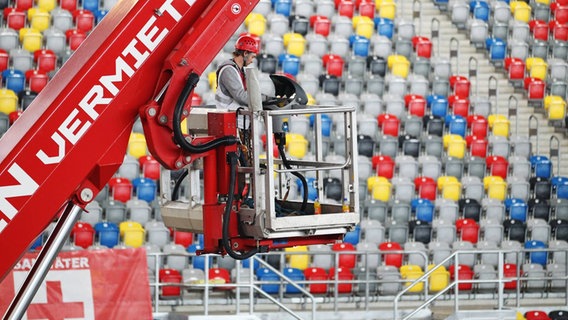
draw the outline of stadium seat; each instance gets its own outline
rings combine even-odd
[[[133,189],[132,182],[125,178],[115,177],[110,180],[108,184],[109,186],[109,193],[113,199],[125,203],[131,198]]]
[[[70,234],[74,244],[85,249],[92,245],[94,241],[95,230],[89,223],[77,222],[73,227]]]
[[[337,291],[338,294],[351,294],[353,291],[353,283],[350,281],[354,280],[354,274],[348,268],[344,268],[338,267],[340,268],[330,268],[328,276],[328,280],[333,281],[337,279],[340,283],[336,283],[338,284],[332,283],[330,286],[330,291],[333,292]]]
[[[129,247],[138,248],[144,244],[145,236],[145,231],[143,227],[139,223],[130,221],[125,221],[120,223],[119,228],[122,240],[125,246]]]
[[[324,281],[328,279],[328,275],[324,268],[315,267],[311,267],[304,270],[304,276],[306,280],[311,282],[308,285],[308,289],[311,294],[316,294],[318,295],[327,294],[328,290],[328,283],[311,283],[318,281]]]
[[[162,283],[182,283],[182,278],[181,273],[177,270],[169,268],[160,269],[159,276],[159,281]],[[172,298],[176,298],[180,297],[181,293],[181,286],[177,285],[172,285],[168,286],[160,286],[160,297],[165,299]]]
[[[379,250],[381,251],[384,264],[388,266],[393,266],[397,268],[401,267],[403,259],[402,248],[399,243],[393,242],[384,242],[379,245]],[[399,253],[388,253],[388,251],[402,251]]]

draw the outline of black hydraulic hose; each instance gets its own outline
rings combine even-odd
[[[222,239],[223,247],[229,256],[237,260],[244,260],[250,258],[258,252],[258,249],[253,249],[247,252],[241,253],[240,254],[234,251],[230,244],[229,237],[229,232],[231,209],[234,199],[234,195],[237,171],[237,163],[238,161],[236,153],[230,153],[228,154],[230,169],[230,174],[228,195],[228,199],[226,203],[225,211],[223,216],[222,233]]]
[[[188,176],[188,170],[186,169],[184,169],[181,174],[178,178],[175,183],[174,189],[173,189],[171,197],[172,197],[172,201],[176,201],[178,199],[179,195],[179,190],[181,186],[182,181]]]
[[[239,142],[238,138],[233,136],[227,136],[216,139],[200,145],[194,145],[187,141],[181,129],[181,125],[183,112],[183,107],[186,103],[188,98],[199,80],[199,76],[195,73],[191,73],[188,78],[186,83],[178,99],[174,111],[173,120],[174,141],[183,149],[191,153],[202,153],[221,146],[233,145]]]
[[[304,176],[297,172],[291,172],[291,174],[297,177],[301,181],[303,188],[303,198],[301,208],[301,212],[304,214],[307,206],[308,196],[308,187],[307,182]],[[285,154],[284,148],[284,144],[280,143],[278,145],[280,156],[284,165],[287,169],[291,170],[291,167],[289,163]]]

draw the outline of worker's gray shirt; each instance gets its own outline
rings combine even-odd
[[[224,63],[225,66],[218,72],[218,86],[216,96],[217,107],[222,108],[235,109],[239,107],[237,105],[245,107],[248,105],[248,95],[246,91],[239,71],[235,68],[232,63]]]

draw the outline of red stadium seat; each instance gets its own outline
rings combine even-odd
[[[426,108],[426,101],[423,96],[419,95],[410,94],[405,96],[405,103],[408,114],[420,117],[424,117]]]
[[[73,50],[73,51],[77,49],[82,43],[86,38],[86,34],[83,32],[79,30],[75,29],[70,29],[65,32],[68,44],[69,44],[69,49]]]
[[[191,106],[198,106],[202,105],[203,101],[203,100],[200,95],[196,93],[192,93],[191,96]]]
[[[127,201],[131,199],[132,190],[133,188],[132,183],[128,179],[119,177],[115,177],[110,180],[108,184],[109,186],[109,194],[112,195],[113,199],[126,203]]]
[[[20,9],[12,8],[5,8],[4,11],[4,16],[6,20],[7,24],[8,27],[17,31],[25,27],[26,25],[26,16],[25,12],[21,11],[18,10]]]
[[[0,72],[4,71],[4,70],[8,69],[9,61],[9,54],[5,51],[6,50],[0,49]]]
[[[173,233],[174,242],[175,244],[179,244],[185,247],[186,248],[190,246],[193,242],[193,234],[190,232],[175,230]]]
[[[383,113],[385,114],[380,114],[378,117],[378,122],[379,126],[382,130],[382,134],[387,135],[393,136],[394,137],[398,137],[399,133],[400,122],[399,120],[395,115],[389,114]]]
[[[342,281],[346,281],[346,283],[341,283],[337,285],[337,292],[341,294],[348,294],[352,293],[353,289],[353,283],[349,281],[354,280],[354,276],[350,269],[340,267],[337,270],[337,280]],[[329,280],[335,280],[335,268],[330,268],[329,273]],[[332,286],[333,288],[333,283]]]
[[[62,9],[66,10],[70,12],[74,12],[77,8],[77,1],[75,0],[61,0],[59,1],[60,5],[61,9]]]
[[[547,313],[545,311],[537,310],[530,310],[532,311],[527,311],[524,315],[526,320],[550,320]]]
[[[466,118],[469,116],[469,112],[470,102],[468,98],[464,98],[460,97],[457,95],[452,95],[448,97],[448,104],[453,115],[458,115],[463,117]]]
[[[46,49],[42,49],[34,52],[34,60],[37,65],[37,69],[45,72],[49,72],[55,70],[57,65],[57,57],[55,53],[51,50]]]
[[[182,284],[182,277],[178,270],[172,269],[167,268],[165,269],[160,269],[159,274],[159,281],[162,283],[167,283]],[[181,287],[177,285],[172,285],[168,286],[161,286],[161,297],[166,298],[178,298],[181,294]]]
[[[142,173],[145,178],[149,178],[154,180],[157,181],[160,177],[160,172],[161,168],[159,163],[154,157],[150,155],[146,155],[139,158],[139,164],[142,171]]]
[[[25,74],[25,76],[29,85],[28,86],[30,90],[38,93],[42,91],[43,89],[47,84],[49,80],[49,78],[45,72],[43,71],[37,70],[33,69],[35,70],[28,70]]]
[[[328,280],[328,275],[325,269],[317,267],[311,267],[304,270],[304,276],[307,281],[324,281]],[[324,283],[309,283],[308,289],[310,293],[315,294],[327,294],[328,290],[328,284]]]
[[[322,57],[323,65],[326,69],[328,75],[335,76],[339,78],[342,77],[344,65],[344,61],[342,57],[337,55],[329,54],[327,54]]]
[[[310,17],[310,25],[313,29],[314,33],[319,34],[325,37],[329,36],[331,28],[331,22],[329,18],[325,16],[317,15],[313,15],[315,16]]]
[[[558,21],[559,23],[564,24],[568,23],[568,5],[559,5],[556,3],[552,3],[550,6],[554,19]]]
[[[510,57],[508,57],[504,59],[504,64],[505,68],[508,72],[508,79],[511,81],[521,81],[524,79],[525,75],[525,70],[526,68],[525,63],[522,59],[518,58]]]
[[[546,92],[546,83],[542,80],[536,78],[528,77],[524,79],[524,86],[528,93],[528,99],[531,100],[543,100]]]
[[[350,254],[339,254],[339,266],[340,268],[344,268],[351,269],[355,267],[356,261],[356,255],[352,253],[348,253]],[[332,246],[332,251],[336,252],[347,251],[355,251],[355,249],[353,245],[349,243],[337,243]]]
[[[471,84],[468,78],[463,76],[458,76],[454,75],[449,78],[450,86],[453,91],[454,95],[455,95],[460,98],[465,99],[469,98]]]
[[[74,226],[71,231],[71,238],[73,239],[73,243],[77,246],[81,247],[85,249],[93,244],[95,231],[93,227],[88,223],[81,222],[77,222]]]
[[[436,182],[433,178],[429,177],[418,177],[414,179],[415,188],[418,193],[418,197],[423,199],[427,199],[433,201],[437,198],[437,186]]]
[[[341,0],[337,5],[337,11],[340,16],[345,16],[351,18],[353,18],[354,13],[355,9],[355,4],[350,0]]]
[[[505,179],[507,178],[508,168],[508,160],[501,156],[491,156],[486,158],[486,166],[490,173],[490,175],[497,176],[501,177],[501,178]]]
[[[487,136],[488,128],[488,122],[486,118],[480,115],[471,115],[467,117],[468,126],[470,129],[470,134],[479,138],[484,138]]]
[[[374,19],[376,10],[374,1],[364,0],[366,1],[361,1],[358,6],[359,15],[362,16],[366,16],[372,19]]]
[[[457,270],[457,274],[455,269],[456,269],[455,265],[450,265],[449,270],[451,280],[459,279],[460,280],[473,280],[474,277],[474,273],[469,266],[465,265],[458,265]],[[461,291],[471,291],[473,288],[473,283],[459,283],[457,288]]]
[[[466,143],[469,149],[470,153],[471,156],[485,158],[487,155],[488,144],[488,140],[485,138],[480,138],[476,136],[472,135],[468,135],[465,139],[466,139]]]
[[[384,264],[387,265],[394,266],[398,268],[402,265],[403,257],[402,253],[384,253],[382,254]],[[395,242],[384,242],[379,245],[379,250],[384,252],[391,251],[402,251],[402,248],[399,243]]]
[[[230,276],[229,271],[223,268],[211,268],[209,269],[208,278],[209,282],[215,284],[227,284],[231,283],[231,279]],[[235,287],[231,286],[218,286],[213,288],[216,290],[231,290]]]
[[[505,278],[515,278],[517,277],[517,273],[516,268],[517,270],[517,265],[515,264],[506,263],[503,267],[503,274]],[[507,290],[515,290],[517,287],[517,282],[516,280],[512,280],[504,283],[504,289]],[[520,273],[519,276],[521,275]]]
[[[72,12],[77,30],[87,33],[93,29],[95,23],[95,19],[94,15],[91,11],[83,9],[79,9]]]
[[[479,226],[475,220],[471,219],[458,219],[456,222],[456,229],[462,241],[468,241],[475,245],[478,242],[479,234]]]
[[[423,58],[430,59],[432,54],[432,43],[429,38],[426,37],[416,36],[412,38],[412,43],[417,57],[421,57]]]
[[[557,20],[551,20],[549,23],[549,28],[551,33],[554,40],[564,41],[568,41],[568,25],[559,23]]]
[[[392,179],[393,175],[394,175],[395,163],[393,159],[390,156],[386,155],[378,155],[372,157],[372,162],[373,168],[375,168],[378,176],[384,177],[388,179]]]
[[[34,5],[34,1],[32,0],[16,0],[15,3],[15,7],[16,9],[21,11],[25,11],[33,7]]]
[[[11,126],[21,115],[23,111],[21,110],[17,110],[12,112],[9,114],[9,122]]]
[[[529,27],[534,39],[537,40],[548,41],[549,33],[549,26],[545,21],[539,20],[533,20],[529,21]]]

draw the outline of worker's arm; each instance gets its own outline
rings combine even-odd
[[[243,106],[248,105],[248,95],[242,83],[241,77],[236,69],[232,67],[228,67],[224,72],[221,72],[219,82],[223,86],[220,86],[220,90],[224,90],[224,93],[232,97],[239,104]]]

